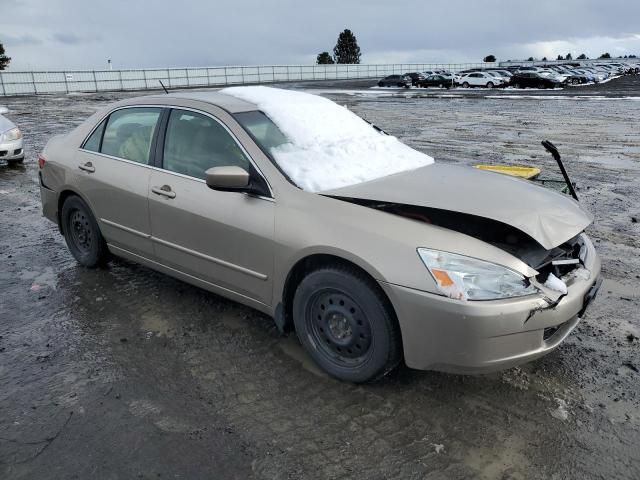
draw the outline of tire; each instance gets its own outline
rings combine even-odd
[[[316,363],[330,375],[341,380],[358,383],[372,381],[380,378],[395,368],[402,358],[400,336],[394,315],[386,299],[373,281],[353,268],[338,266],[329,266],[311,272],[301,281],[294,295],[293,308],[294,323],[298,337],[303,346]]]
[[[537,88],[540,89],[546,89],[546,85],[542,83],[540,83]]]
[[[516,89],[520,89],[521,87],[519,83],[514,83],[513,86]]]
[[[488,82],[486,85],[487,88],[490,89],[494,88],[494,86],[493,82]]]
[[[469,88],[469,86],[470,86],[468,82],[463,82],[462,87],[465,88]]]
[[[105,263],[108,259],[108,251],[106,243],[101,233],[98,225],[88,205],[80,198],[74,195],[67,198],[64,202],[61,214],[61,219],[62,231],[69,250],[76,260],[82,265],[89,268],[94,268]]]
[[[438,88],[443,88],[443,84],[441,82],[439,85],[438,83]]]
[[[575,78],[577,79],[572,79],[572,84],[574,85],[578,85],[580,83],[579,79]]]
[[[377,87],[384,87],[384,83],[380,81],[379,81],[377,85],[379,86]]]

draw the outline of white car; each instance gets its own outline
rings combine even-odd
[[[0,107],[0,160],[4,160],[11,164],[22,163],[24,159],[24,155],[22,133],[16,125],[4,116],[9,110],[4,107]]]
[[[473,87],[481,87],[492,88],[500,86],[504,86],[505,82],[503,78],[494,76],[488,73],[482,72],[472,72],[464,75],[460,78],[459,82],[464,88]]]

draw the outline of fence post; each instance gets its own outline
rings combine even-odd
[[[146,70],[142,70],[143,72],[143,76],[145,85],[145,89],[148,89],[148,83],[147,79]]]
[[[185,71],[187,83],[187,86],[190,86],[190,81],[189,72],[187,68],[184,69]]]
[[[2,72],[0,72],[0,85],[2,88],[2,95],[6,95],[6,91],[4,83],[4,80]]]
[[[96,74],[95,70],[92,71],[94,84],[96,94],[98,91],[98,87],[97,83]]]
[[[227,69],[227,67],[224,67],[224,71],[225,85],[229,85]]]
[[[171,80],[169,72],[169,71],[168,67],[166,70],[168,86],[171,87]]]
[[[123,91],[124,91],[123,81],[122,76],[122,71],[120,70],[118,70],[118,74],[120,86],[120,90]]]

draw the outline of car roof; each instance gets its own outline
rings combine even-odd
[[[257,105],[230,95],[224,94],[217,91],[190,91],[188,92],[170,92],[169,94],[138,97],[132,98],[127,101],[121,103],[121,105],[129,103],[134,104],[139,104],[141,99],[148,100],[153,100],[154,102],[172,104],[171,99],[190,100],[208,103],[219,107],[231,113],[236,113],[250,111],[254,111],[259,109]]]

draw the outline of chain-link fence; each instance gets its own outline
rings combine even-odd
[[[161,89],[160,80],[168,88],[189,88],[318,80],[329,80],[381,78],[387,75],[436,70],[456,71],[489,65],[481,63],[449,64],[405,64],[337,65],[290,65],[236,66],[189,68],[72,71],[39,71],[17,72],[6,71],[0,72],[0,96],[110,91],[140,90]]]

